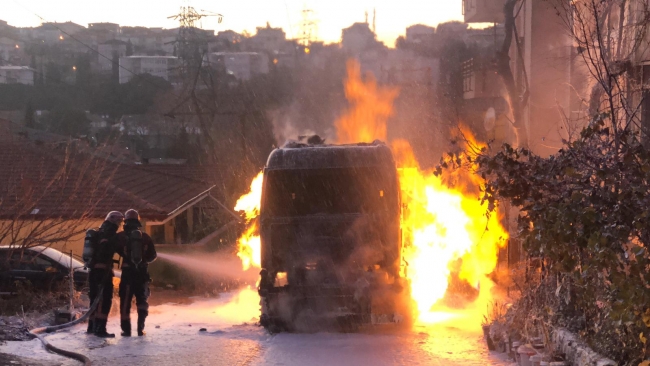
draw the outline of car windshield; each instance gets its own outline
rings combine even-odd
[[[264,210],[271,216],[297,216],[327,214],[350,214],[384,212],[389,210],[397,204],[397,191],[395,175],[388,171],[375,167],[358,167],[354,168],[345,168],[267,171],[267,181]]]
[[[70,255],[63,253],[58,250],[51,248],[33,248],[34,251],[55,261],[62,265],[66,268],[70,268]],[[72,261],[73,269],[79,268],[85,265],[77,259],[73,258]]]
[[[38,246],[27,249],[25,249],[24,254],[20,248],[12,248],[4,246],[6,247],[0,247],[0,262],[5,262],[9,260],[15,260],[32,261],[36,260],[41,261],[47,261],[60,264],[66,268],[69,268],[70,264],[70,256],[55,249]],[[72,263],[74,269],[81,268],[85,265],[77,259],[73,258]]]

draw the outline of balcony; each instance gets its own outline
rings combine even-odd
[[[463,14],[465,23],[502,23],[504,20],[503,8],[505,4],[505,0],[463,0]]]
[[[465,100],[487,98],[500,97],[502,93],[502,83],[501,79],[496,72],[492,58],[484,57],[473,58],[462,62],[461,69],[463,80],[463,96]]]

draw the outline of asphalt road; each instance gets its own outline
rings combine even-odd
[[[464,331],[448,325],[417,326],[409,330],[383,329],[351,334],[326,333],[306,334],[282,334],[270,335],[254,324],[258,298],[252,290],[211,300],[197,299],[191,304],[168,304],[152,307],[145,337],[122,338],[118,335],[115,339],[104,340],[84,334],[86,326],[82,325],[48,336],[49,341],[60,347],[86,354],[92,360],[94,365],[284,365],[479,365],[512,365],[501,355],[488,351],[480,333]],[[0,365],[77,365],[78,363],[44,351],[38,340],[23,342],[8,342],[0,347]],[[109,330],[118,333],[119,318],[110,318]]]

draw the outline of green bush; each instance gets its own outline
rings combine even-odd
[[[637,364],[645,358],[649,351],[646,338],[650,335],[650,222],[650,155],[637,134],[628,129],[618,129],[605,126],[606,115],[602,115],[583,131],[578,139],[548,158],[537,156],[527,149],[516,149],[506,145],[495,155],[489,155],[487,150],[466,159],[477,167],[485,182],[483,199],[494,210],[498,200],[510,202],[521,209],[518,221],[518,233],[529,258],[538,265],[529,269],[521,299],[513,306],[541,324],[570,327],[584,338],[598,351],[624,364]]]

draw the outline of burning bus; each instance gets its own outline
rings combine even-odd
[[[407,288],[403,283],[404,263],[401,257],[401,239],[400,222],[401,214],[400,191],[396,167],[390,148],[380,141],[345,145],[293,142],[273,151],[269,157],[264,172],[259,223],[261,242],[261,275],[259,288],[262,304],[261,324],[272,329],[301,330],[328,325],[352,329],[364,324],[398,321],[396,314],[397,299]]]

